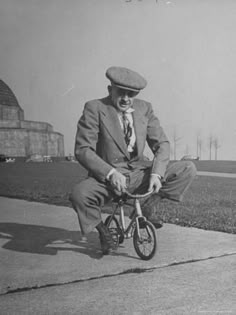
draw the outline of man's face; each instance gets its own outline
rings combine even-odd
[[[137,92],[136,92],[120,88],[114,85],[113,85],[109,87],[109,89],[112,101],[115,108],[120,111],[123,112],[127,111],[133,104],[134,97],[139,93]]]

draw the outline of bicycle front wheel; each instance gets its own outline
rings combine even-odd
[[[138,234],[137,226],[134,231],[133,240],[134,247],[137,254],[141,259],[146,260],[150,260],[155,255],[157,247],[157,241],[155,229],[153,225],[148,221],[146,221],[142,223],[142,227],[139,228],[139,235]]]

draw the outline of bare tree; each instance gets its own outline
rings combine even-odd
[[[173,150],[174,156],[174,160],[176,160],[176,157],[177,145],[179,141],[179,139],[180,141],[182,137],[178,137],[177,135],[176,128],[174,129],[173,138],[173,146],[174,146]]]
[[[209,158],[211,161],[212,157],[212,151],[213,143],[214,139],[212,135],[210,135],[209,138],[208,142],[209,144]]]
[[[216,136],[213,140],[213,144],[215,151],[215,160],[217,160],[217,156],[219,147],[220,147],[219,142],[217,137]]]
[[[199,134],[197,136],[197,148],[196,152],[197,158],[198,156],[200,160],[201,159],[202,147],[202,140]]]

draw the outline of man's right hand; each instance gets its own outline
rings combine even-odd
[[[127,188],[126,181],[126,177],[118,171],[116,170],[110,175],[109,179],[111,186],[116,190],[123,193],[126,189]]]

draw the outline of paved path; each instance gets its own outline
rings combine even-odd
[[[223,177],[232,178],[236,178],[236,174],[234,173],[225,173],[209,172],[199,171],[198,170],[197,175],[206,176],[210,176]]]
[[[82,240],[78,228],[77,217],[71,208],[57,206],[0,197],[0,295],[1,315],[10,314],[143,314],[158,314],[156,310],[161,309],[165,312],[160,314],[178,314],[166,311],[177,307],[182,315],[185,308],[190,315],[202,297],[202,306],[207,310],[221,310],[219,303],[222,299],[221,293],[225,295],[224,303],[220,305],[226,310],[227,303],[231,311],[236,309],[232,295],[235,289],[236,272],[234,266],[236,255],[236,235],[207,231],[167,224],[157,232],[159,248],[155,257],[146,263],[137,257],[133,247],[132,240],[126,240],[116,253],[110,256],[102,257],[96,231],[90,234],[87,242]],[[130,299],[120,308],[120,301],[130,294]],[[153,308],[148,312],[148,300],[152,301]],[[203,302],[210,301],[208,306]],[[114,284],[115,292],[111,290]],[[112,305],[114,312],[110,313]],[[142,295],[146,303],[142,302]],[[139,272],[143,278],[138,277]],[[101,305],[99,310],[96,305]],[[114,294],[113,299],[110,292]]]
[[[235,279],[235,256],[229,256],[191,263],[127,273],[122,275],[101,277],[97,279],[92,279],[85,281],[59,286],[47,287],[14,294],[10,294],[0,297],[1,311],[1,315],[12,314],[21,315],[30,314],[49,314],[62,315],[73,314],[92,315],[96,314],[107,315],[115,314],[140,315],[207,315],[211,314],[216,315],[234,315],[236,312],[236,302],[235,298],[236,294]]]

